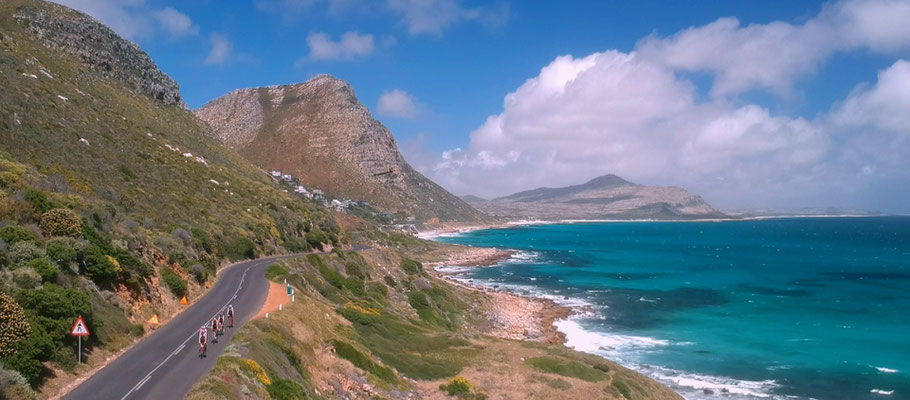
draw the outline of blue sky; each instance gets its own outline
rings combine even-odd
[[[910,212],[892,197],[908,193],[896,186],[910,184],[899,156],[909,148],[906,128],[877,125],[854,115],[908,112],[899,100],[889,110],[873,109],[879,73],[893,68],[894,84],[905,84],[899,62],[910,57],[910,38],[898,22],[910,8],[907,1],[720,1],[680,2],[397,0],[259,0],[244,1],[68,0],[61,2],[90,13],[143,47],[163,70],[177,80],[191,109],[237,88],[300,82],[324,72],[351,82],[361,100],[394,133],[406,157],[421,171],[457,194],[474,193],[490,197],[536,186],[572,184],[610,172],[644,183],[686,186],[724,207],[844,206]],[[624,97],[649,104],[649,95],[680,100],[673,104],[653,104],[662,110],[676,109],[676,114],[652,113],[616,125],[630,112],[624,108],[586,106]],[[564,90],[552,93],[536,91],[533,86],[548,80],[545,69],[574,72],[551,79]],[[875,148],[859,156],[847,150],[859,140],[899,153],[880,157]],[[842,180],[857,187],[849,192],[831,185],[804,185],[806,179],[814,182]],[[726,138],[710,136],[713,125],[734,120]],[[615,77],[645,79],[639,85],[616,86]],[[674,131],[675,147],[667,149],[661,135]],[[641,88],[663,78],[666,85],[645,93]],[[551,116],[545,114],[577,101],[580,105]],[[623,113],[608,121],[596,118],[618,110]],[[514,93],[514,107],[504,106],[504,97]],[[583,81],[578,97],[566,97]],[[576,114],[577,125],[562,116]],[[658,159],[644,166],[641,159]],[[858,105],[847,109],[852,98]]]

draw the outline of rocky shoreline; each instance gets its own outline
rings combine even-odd
[[[493,325],[490,334],[494,336],[508,339],[544,342],[552,344],[565,344],[566,336],[555,327],[554,322],[569,316],[574,310],[549,300],[522,296],[483,286],[471,285],[452,278],[456,273],[440,271],[436,268],[443,266],[470,267],[485,267],[495,265],[513,256],[517,251],[462,246],[460,250],[448,254],[445,260],[427,265],[432,273],[460,287],[485,293],[490,299],[488,315]]]

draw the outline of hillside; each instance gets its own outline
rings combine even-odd
[[[540,188],[521,192],[487,201],[473,196],[462,196],[474,207],[493,216],[511,219],[565,220],[620,219],[670,219],[721,218],[726,216],[713,208],[700,197],[678,187],[643,186],[629,182],[615,175],[610,174],[595,178],[583,184],[558,188]]]
[[[400,212],[423,221],[438,221],[443,223],[484,221],[486,217],[412,168],[400,154],[393,136],[386,127],[372,117],[368,109],[359,102],[352,87],[346,82],[327,75],[320,75],[306,82],[297,84],[238,90],[210,102],[195,113],[212,126],[214,137],[265,169],[283,171],[299,178],[302,184],[321,189],[334,196],[369,201],[391,213]]]
[[[71,379],[90,367],[76,364],[75,339],[64,334],[79,313],[84,317],[92,334],[85,343],[88,363],[93,365],[145,333],[144,322],[155,313],[165,322],[179,309],[178,301],[185,293],[191,301],[204,293],[204,284],[212,282],[218,267],[231,261],[265,254],[301,251],[327,243],[340,244],[346,235],[326,209],[281,190],[260,168],[203,134],[207,126],[184,108],[175,82],[158,70],[145,53],[90,17],[53,3],[19,0],[0,2],[0,153],[0,290],[6,306],[18,311],[30,328],[5,332],[6,313],[0,326],[0,384],[7,386],[11,369],[33,386],[54,393],[56,381]],[[11,396],[5,387],[0,397]]]

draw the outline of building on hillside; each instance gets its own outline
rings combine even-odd
[[[270,175],[275,178],[279,178],[282,176],[282,172],[279,170],[272,170],[271,172],[270,170]]]
[[[290,174],[283,174],[282,177],[283,180],[287,181],[291,181],[293,178],[294,177]]]

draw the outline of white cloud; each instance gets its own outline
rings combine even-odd
[[[769,109],[735,98],[735,93],[755,87],[787,91],[795,78],[813,72],[832,52],[853,50],[892,51],[910,40],[882,32],[852,36],[876,26],[870,22],[839,25],[834,35],[815,34],[816,30],[830,32],[831,26],[820,27],[822,20],[864,21],[863,4],[875,8],[894,5],[887,1],[858,3],[850,1],[827,6],[819,16],[800,26],[782,23],[742,27],[734,20],[723,19],[703,27],[689,29],[664,40],[653,36],[640,43],[637,50],[629,53],[610,50],[581,57],[559,56],[532,78],[504,98],[503,109],[471,133],[469,146],[442,152],[431,168],[424,160],[421,171],[455,193],[492,197],[540,186],[557,186],[576,183],[610,172],[645,184],[673,184],[694,190],[719,206],[861,206],[910,212],[894,195],[910,196],[910,62],[900,60],[879,73],[877,82],[858,86],[846,99],[811,119],[774,115]],[[680,71],[714,70],[714,97],[706,100],[697,98],[695,86]],[[887,197],[869,193],[890,193]]]
[[[173,37],[178,37],[190,35],[197,35],[199,32],[199,27],[193,24],[191,19],[187,15],[182,13],[171,7],[167,7],[159,11],[154,12],[153,15],[160,25],[162,29],[169,33]]]
[[[510,9],[508,2],[495,7],[478,7],[466,8],[462,6],[458,0],[387,0],[388,9],[400,15],[410,34],[414,35],[425,34],[439,34],[445,29],[458,22],[465,21],[476,21],[490,27],[500,26],[508,20]]]
[[[188,16],[171,7],[160,9],[152,8],[143,0],[55,0],[55,2],[86,13],[97,19],[125,38],[131,40],[150,39],[155,36],[156,31],[161,30],[174,37],[198,34],[198,29]]]
[[[382,115],[401,118],[413,118],[417,116],[419,112],[419,108],[414,97],[399,89],[395,89],[390,91],[385,91],[381,94],[377,103],[377,112]]]
[[[350,60],[366,56],[374,52],[375,46],[373,34],[366,34],[362,35],[358,32],[352,31],[342,34],[339,40],[335,41],[325,33],[312,33],[307,38],[307,43],[310,49],[309,56],[296,62],[298,65],[309,61],[342,60]]]
[[[910,44],[910,22],[910,3],[903,1],[881,0],[848,0],[826,6],[819,15],[801,24],[777,21],[766,24],[741,25],[737,18],[722,18],[705,26],[688,28],[666,38],[653,36],[643,39],[636,48],[641,57],[661,63],[676,70],[713,72],[716,76],[712,90],[714,96],[734,95],[752,89],[762,89],[782,93],[789,92],[794,79],[812,73],[825,61],[837,52],[865,49],[877,52],[889,52],[908,48]]]
[[[223,64],[228,61],[231,56],[233,48],[232,44],[228,39],[226,35],[218,33],[212,33],[210,36],[211,49],[204,61],[204,64],[209,65],[218,65]]]

